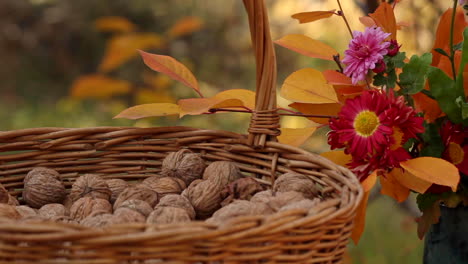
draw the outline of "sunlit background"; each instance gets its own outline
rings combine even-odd
[[[237,113],[198,116],[151,118],[134,121],[112,118],[122,110],[133,105],[156,102],[175,102],[180,99],[198,96],[192,90],[146,68],[137,54],[136,49],[172,56],[190,68],[201,84],[201,89],[207,97],[222,90],[238,88],[254,90],[255,68],[246,16],[240,0],[132,0],[0,0],[0,130],[50,126],[65,127],[116,126],[137,126],[141,127],[182,125],[212,129],[221,129],[245,133],[249,120],[249,115]],[[366,230],[358,247],[350,244],[347,263],[420,263],[422,258],[422,242],[417,238],[413,216],[389,199],[377,195],[370,205]],[[267,0],[273,38],[277,39],[287,34],[298,33],[323,41],[342,53],[347,46],[350,36],[341,18],[336,16],[310,24],[300,24],[291,18],[292,14],[306,11],[339,9],[335,0]],[[398,33],[398,39],[408,56],[431,50],[439,15],[451,5],[448,0],[401,0],[396,8],[397,22],[401,22],[402,28]],[[286,77],[295,70],[312,66],[319,69],[336,68],[332,63],[309,58],[277,46],[278,74],[278,89]],[[343,8],[353,30],[364,30],[358,19],[378,5],[379,0],[342,0]],[[316,134],[302,146],[308,150],[320,152],[328,149],[324,137],[326,130],[320,128]],[[302,127],[315,125],[305,118],[289,117],[282,119],[282,127]],[[288,102],[279,98],[279,104],[287,108]]]

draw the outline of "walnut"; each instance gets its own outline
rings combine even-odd
[[[303,200],[290,203],[281,207],[279,211],[284,211],[296,209],[304,209],[305,211],[309,211],[320,203],[320,199],[316,198],[312,200],[308,199],[305,199]]]
[[[182,179],[188,186],[194,179],[200,179],[206,166],[205,163],[200,154],[193,153],[193,152],[187,149],[182,149],[177,152],[173,152],[168,154],[162,163],[162,168],[161,175],[169,177],[174,177]]]
[[[187,188],[182,194],[190,201],[196,212],[197,218],[204,219],[208,217],[221,206],[222,197],[220,193],[222,186],[218,185],[214,182],[207,180],[205,180],[192,187]]]
[[[140,213],[146,217],[153,211],[153,209],[146,201],[138,200],[125,200],[127,201],[123,201],[116,209],[121,208],[128,208],[136,211]]]
[[[250,201],[256,203],[263,203],[269,206],[272,210],[277,211],[282,207],[288,204],[304,200],[305,198],[302,193],[297,192],[293,191],[273,194],[271,190],[266,190],[268,191],[263,191],[258,193],[254,195]]]
[[[70,210],[70,209],[74,202],[73,197],[72,197],[69,195],[67,195],[63,201],[62,203],[65,207],[66,208],[67,208],[69,212]]]
[[[141,200],[146,202],[153,208],[158,202],[159,196],[157,192],[141,186],[130,186],[125,189],[118,197],[114,204],[114,209],[118,208],[124,201],[129,200]]]
[[[110,199],[111,203],[114,203],[118,196],[123,190],[129,186],[129,185],[125,180],[119,179],[108,179],[104,181],[107,183],[107,184],[111,192],[111,196]]]
[[[51,220],[58,223],[71,224],[79,225],[79,222],[72,218],[68,216],[59,216],[49,219]]]
[[[20,219],[21,217],[20,213],[16,210],[15,206],[10,205],[2,203],[0,205],[0,218],[16,219]]]
[[[148,217],[146,221],[147,223],[154,224],[167,224],[171,223],[190,222],[191,218],[187,212],[187,211],[181,208],[173,207],[157,207]]]
[[[195,219],[196,214],[195,210],[188,199],[184,196],[175,194],[171,194],[163,197],[157,205],[156,205],[155,209],[162,207],[173,207],[180,208],[186,210],[188,214],[192,220]]]
[[[150,189],[157,192],[160,196],[160,198],[168,194],[180,194],[186,187],[185,182],[182,180],[178,178],[170,177],[162,177],[154,176],[145,179],[139,185]]]
[[[97,175],[91,174],[86,174],[79,177],[73,184],[70,193],[72,200],[75,201],[83,197],[87,197],[87,196],[91,197],[104,199],[109,201],[111,196],[111,191],[109,187],[104,179]]]
[[[104,199],[91,197],[87,196],[79,199],[73,203],[70,209],[70,217],[75,220],[80,221],[92,213],[96,211],[104,211],[112,214],[112,206],[109,201]]]
[[[36,167],[29,171],[28,173],[25,177],[23,181],[25,183],[29,181],[32,178],[38,175],[43,175],[60,180],[60,175],[56,170],[48,168],[42,167]]]
[[[231,183],[235,181],[243,176],[238,166],[234,162],[226,161],[215,161],[207,166],[203,174],[203,179],[206,180],[216,181],[220,186],[226,186]]]
[[[8,196],[8,200],[7,204],[15,206],[21,205],[20,204],[16,197],[15,197],[11,195]]]
[[[0,184],[0,203],[8,203],[9,197],[10,196],[8,192],[3,186],[4,185]]]
[[[264,215],[273,213],[274,211],[265,204],[263,203],[256,203],[244,200],[236,200],[231,203],[215,212],[212,217],[206,220],[206,222],[219,225],[224,225],[228,223],[232,219],[239,216],[260,215]]]
[[[185,189],[184,190],[181,194],[183,196],[187,197],[187,193],[188,191],[186,190],[192,189],[197,185],[202,182],[204,182],[204,180],[202,179],[197,179],[193,181],[192,181],[189,186]]]
[[[294,191],[302,193],[306,199],[307,198],[312,199],[318,196],[319,192],[313,181],[307,176],[300,174],[292,172],[288,172],[277,178],[273,186],[273,192],[283,192]]]
[[[227,197],[222,201],[221,206],[225,206],[235,200],[250,200],[254,194],[255,194],[266,189],[266,186],[264,186],[254,179],[249,177],[250,178],[241,178],[233,182],[224,188],[221,194],[223,197]]]
[[[115,219],[115,223],[121,224],[128,223],[143,223],[146,221],[146,217],[142,214],[135,210],[129,208],[123,207],[119,207],[121,208],[116,209],[114,213]]]
[[[63,216],[68,216],[69,212],[68,211],[63,204],[53,203],[51,204],[47,204],[41,207],[38,211],[39,216],[40,216],[46,219],[52,219]]]
[[[33,216],[37,216],[38,214],[38,212],[34,209],[28,206],[22,205],[20,206],[16,206],[15,208],[17,212],[21,215],[21,218],[25,218]]]
[[[46,204],[51,203],[61,203],[64,199],[66,194],[65,187],[58,174],[48,173],[44,173],[52,170],[43,168],[37,168],[29,172],[25,179],[23,192],[22,196],[26,204],[34,208],[39,208]]]
[[[106,213],[102,213],[100,214],[94,214],[87,217],[83,219],[80,223],[82,225],[88,227],[98,227],[96,228],[105,227],[116,223],[116,217],[112,214]]]

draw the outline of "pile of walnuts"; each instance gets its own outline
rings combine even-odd
[[[237,216],[272,214],[279,211],[294,209],[303,209],[312,214],[315,206],[320,202],[320,193],[311,179],[307,176],[291,172],[280,175],[271,189],[255,179],[245,176],[234,162],[218,161],[206,165],[200,154],[194,153],[186,149],[171,153],[163,160],[161,174],[147,178],[140,182],[128,182],[121,179],[106,179],[94,174],[85,174],[76,179],[70,190],[66,190],[65,186],[58,172],[50,168],[38,167],[31,170],[25,177],[21,205],[0,183],[0,219],[7,219],[25,222],[52,221],[79,224],[90,227],[104,227],[115,224],[136,223],[167,224],[203,220],[219,226],[229,224],[230,219]]]

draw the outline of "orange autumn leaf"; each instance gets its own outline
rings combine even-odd
[[[346,164],[350,163],[352,159],[353,158],[349,155],[344,153],[344,151],[327,151],[329,152],[324,152],[320,153],[320,155],[328,159],[336,164],[341,166],[346,167]]]
[[[229,90],[223,91],[210,98],[198,98],[182,99],[177,102],[181,109],[180,116],[189,115],[198,115],[207,112],[212,108],[238,108],[243,107],[251,109],[255,109],[255,92],[249,90],[241,89],[233,89]]]
[[[186,86],[193,89],[199,93],[199,87],[198,82],[190,70],[181,63],[173,58],[169,56],[160,55],[148,53],[143,51],[139,51],[143,59],[145,64],[150,68],[155,71],[163,73],[175,80],[180,82]]]
[[[116,95],[120,95],[125,94],[129,92],[131,88],[131,83],[127,82],[127,81],[110,78],[106,76],[97,74],[87,75],[81,77],[74,81],[71,88],[71,96],[79,98],[99,98],[101,99],[110,97]]]
[[[94,23],[94,27],[98,30],[104,32],[108,32],[125,33],[132,32],[136,30],[136,26],[126,18],[117,16],[105,16],[107,17],[102,17],[97,19]]]
[[[432,185],[432,183],[420,178],[414,176],[406,171],[405,171],[400,168],[394,168],[391,172],[392,176],[402,185],[411,190],[415,191],[419,193],[425,193],[428,188]]]
[[[361,94],[364,90],[365,89],[364,86],[335,86],[335,89],[339,97],[340,102],[344,102],[347,98],[351,98]]]
[[[180,110],[178,105],[171,103],[153,103],[149,104],[143,104],[128,108],[124,110],[113,118],[141,119],[139,118],[151,117],[162,116],[175,115],[179,114]]]
[[[429,157],[420,157],[402,162],[399,164],[406,170],[414,176],[431,183],[451,187],[453,191],[456,191],[460,179],[460,175],[458,169],[451,163],[445,160],[439,158]]]
[[[370,17],[368,16],[362,16],[364,17],[360,17],[359,20],[365,27],[372,27],[376,25],[375,21]]]
[[[318,128],[314,127],[307,127],[303,128],[280,128],[281,132],[281,133],[278,137],[278,141],[281,143],[297,147],[301,146],[315,131]]]
[[[434,202],[434,204],[433,205],[422,212],[423,214],[418,220],[418,225],[417,230],[418,236],[421,240],[423,238],[426,232],[428,232],[431,226],[439,222],[440,214],[440,206],[439,202]]]
[[[304,114],[313,115],[336,116],[337,116],[339,112],[341,109],[342,105],[338,103],[316,104],[294,103],[293,103],[289,105],[289,106],[295,109]],[[320,124],[328,124],[328,122],[329,118],[308,117],[308,119]]]
[[[394,175],[395,173],[393,169],[391,172],[381,176],[380,179],[381,187],[382,185],[381,192],[382,194],[387,195],[399,202],[401,202],[405,201],[408,197],[410,193],[410,189],[404,186],[398,182]]]
[[[433,60],[431,65],[435,66],[438,65],[441,58],[445,56],[435,51],[436,47],[442,49],[450,55],[449,47],[450,39],[450,34],[452,11],[452,7],[442,14],[440,21],[437,28],[435,40],[434,45],[431,51],[433,56]],[[466,25],[463,12],[461,8],[457,8],[455,17],[455,21],[453,35],[453,43],[459,43],[463,41],[463,31]]]
[[[390,39],[396,39],[396,34],[397,26],[395,17],[392,6],[386,2],[382,2],[379,6],[375,12],[368,15],[375,21],[375,22],[377,26],[381,27],[385,32],[391,33]]]
[[[299,53],[309,57],[316,58],[333,61],[333,56],[339,53],[333,48],[322,42],[308,37],[304,35],[298,34],[291,34],[287,35],[280,39],[274,42],[279,45]]]
[[[332,85],[329,85],[321,72],[311,68],[306,68],[297,71],[288,76],[285,80],[281,88],[280,94],[284,98],[294,102],[305,103],[314,103],[318,104],[331,103],[338,103],[337,95]]]
[[[354,226],[352,232],[351,237],[356,245],[359,241],[365,226],[365,220],[366,214],[367,204],[371,189],[375,185],[377,177],[377,171],[375,171],[365,179],[361,184],[363,188],[364,192],[363,198],[359,204],[356,210],[356,215],[354,221]]]
[[[425,95],[421,93],[417,93],[417,94],[412,95],[412,97],[414,101],[416,111],[424,113],[424,119],[429,122],[431,123],[435,121],[436,119],[444,114],[440,108],[439,105],[436,100],[432,99]]]
[[[335,14],[335,9],[332,10],[326,11],[319,11],[305,12],[299,13],[292,15],[292,18],[297,19],[301,24],[303,23],[307,23],[330,17]]]
[[[334,70],[326,70],[322,72],[325,78],[329,84],[334,85],[352,85],[352,79],[344,74],[336,71]]]
[[[187,35],[200,30],[203,26],[203,21],[198,17],[194,17],[190,16],[181,19],[174,24],[168,31],[168,35],[170,38],[174,38],[179,37],[185,35]]]
[[[159,48],[163,46],[163,41],[159,35],[151,33],[133,33],[131,34],[117,35],[110,40],[107,44],[105,53],[103,58],[99,66],[99,71],[104,72],[108,72],[120,66],[124,63],[133,58],[138,54],[137,50],[142,49]]]

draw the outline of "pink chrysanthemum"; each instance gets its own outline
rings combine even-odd
[[[384,42],[384,40],[392,34],[383,32],[380,27],[369,27],[363,32],[354,31],[354,36],[349,45],[347,50],[344,52],[345,56],[342,62],[347,65],[343,73],[352,78],[352,83],[355,84],[360,81],[365,79],[366,74],[371,70],[375,68],[376,63],[382,60],[383,56],[387,54],[390,42]]]
[[[466,0],[458,0],[459,5],[464,5],[466,2]]]
[[[378,91],[365,91],[363,94],[352,99],[348,99],[340,111],[338,119],[331,119],[329,125],[331,129],[329,133],[328,141],[332,149],[344,147],[346,152],[358,157],[363,157],[369,153],[374,153],[382,149],[388,142],[387,136],[392,133],[392,128],[382,123],[386,119],[385,111],[390,103],[386,95]]]

